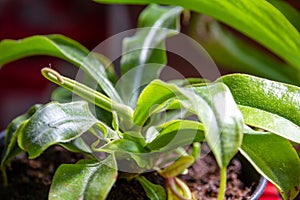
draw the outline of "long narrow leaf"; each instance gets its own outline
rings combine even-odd
[[[70,91],[88,101],[93,104],[98,106],[103,109],[110,112],[115,111],[117,111],[120,116],[124,121],[124,126],[130,126],[131,122],[132,114],[132,112],[131,108],[125,105],[114,101],[103,94],[95,90],[94,90],[87,86],[69,78],[65,77],[61,75],[57,72],[49,68],[43,68],[42,71],[42,75],[49,80],[66,89]]]
[[[245,106],[241,106],[240,104],[239,108],[243,115],[245,123],[251,126],[263,129],[288,139],[294,142],[300,143],[300,127],[288,120],[275,114],[270,113],[262,110],[251,107]]]
[[[139,28],[134,36],[124,39],[123,44],[123,50],[121,62],[122,76],[119,86],[119,90],[122,97],[125,102],[132,107],[135,107],[136,102],[142,87],[158,77],[161,70],[166,63],[165,42],[166,38],[176,34],[179,32],[179,20],[182,9],[181,7],[164,7],[156,5],[149,5],[141,14],[139,18]]]
[[[300,127],[300,88],[295,86],[252,76],[243,74],[233,74],[221,77],[218,81],[225,83],[229,87],[232,94],[237,104],[251,107],[263,110],[271,113],[276,114],[289,120]]]
[[[300,29],[300,23],[299,21],[300,15],[299,11],[288,2],[287,1],[277,0],[266,0],[274,6],[281,12],[285,15],[288,20],[296,27],[299,32]]]
[[[259,0],[238,0],[240,1],[232,0],[223,1],[217,0],[184,0],[186,1],[178,0],[93,0],[100,3],[111,3],[134,4],[147,4],[152,3],[172,5],[178,5],[190,10],[209,15],[236,29],[260,43],[272,51],[292,66],[299,72],[300,70],[300,37],[299,33],[285,17],[285,16],[269,3],[267,1]]]
[[[206,20],[203,16],[199,15],[194,18],[191,23],[192,27],[190,31],[191,35],[201,44],[217,64],[225,67],[231,70],[244,73],[249,73],[255,75],[261,76],[275,80],[290,83],[299,83],[295,70],[280,60],[270,53],[257,47],[250,43],[236,36],[215,20]],[[195,30],[200,30],[196,32]]]
[[[84,47],[78,43],[64,36],[60,35],[50,35],[46,36],[36,35],[38,36],[33,36],[20,40],[2,40],[0,43],[0,67],[6,64],[15,60],[30,56],[39,55],[45,55],[57,57],[65,60],[69,62],[80,68],[84,71],[98,83],[108,96],[118,102],[122,102],[118,94],[109,81],[106,76],[104,67],[91,53],[89,56],[89,51]]]

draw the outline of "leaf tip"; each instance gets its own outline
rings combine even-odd
[[[59,81],[62,85],[64,82],[64,81],[61,75],[56,71],[50,68],[46,67],[42,69],[41,72],[43,75],[43,76],[48,77],[50,76],[52,78],[56,78],[58,82]]]

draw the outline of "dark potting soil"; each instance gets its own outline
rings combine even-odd
[[[47,195],[51,184],[51,180],[57,167],[62,163],[74,163],[79,160],[84,158],[81,154],[71,153],[60,147],[56,146],[49,149],[38,158],[33,160],[28,160],[25,154],[20,156],[12,161],[11,166],[7,169],[8,181],[8,186],[4,188],[1,174],[0,179],[0,199],[5,200],[38,200],[47,199]],[[210,156],[206,156],[199,160],[189,169],[189,173],[180,177],[183,180],[188,184],[195,198],[205,200],[216,199],[219,185],[219,170],[214,159]],[[113,200],[141,200],[148,199],[140,184],[136,181],[132,180],[130,182],[124,179],[118,179],[107,198]],[[246,187],[239,179],[238,177],[241,170],[241,165],[238,160],[233,160],[228,170],[228,181],[226,193],[226,199],[247,199],[251,192],[251,188]],[[164,179],[155,173],[146,173],[145,176],[154,183],[165,185]]]
[[[43,153],[39,158],[31,160],[26,157],[25,153],[12,160],[11,166],[7,168],[8,185],[5,189],[3,185],[2,175],[0,172],[0,200],[39,200],[48,199],[48,194],[50,187],[52,178],[56,169],[57,169],[60,164],[65,163],[74,163],[85,157],[81,154],[72,153],[58,146],[50,148]]]
[[[216,162],[212,156],[205,156],[204,158],[200,159],[189,169],[189,174],[180,177],[186,182],[193,193],[195,199],[212,200],[217,198],[219,187],[219,169],[217,166]],[[225,195],[227,200],[246,200],[251,195],[252,187],[246,187],[244,183],[239,179],[239,175],[241,172],[241,164],[238,159],[233,159],[230,165],[227,170],[227,187]],[[205,198],[202,197],[205,196]]]

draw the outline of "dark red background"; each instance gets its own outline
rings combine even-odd
[[[107,5],[101,5],[91,1],[73,0],[66,0],[62,1],[58,0],[11,0],[7,1],[0,1],[0,40],[5,39],[19,39],[38,34],[63,34],[79,42],[89,49],[93,49],[98,44],[109,36],[128,29],[136,27],[137,16],[142,7],[129,6]],[[16,61],[7,65],[0,69],[0,91],[1,95],[0,102],[0,130],[4,129],[12,119],[26,111],[31,105],[48,102],[50,93],[54,86],[46,80],[40,75],[40,69],[51,64],[55,67],[65,68],[66,71],[70,71],[71,65],[67,63],[52,57],[41,56],[37,56]],[[128,19],[124,21],[124,15],[119,14],[122,10]]]

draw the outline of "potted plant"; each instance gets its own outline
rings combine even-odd
[[[175,6],[167,7],[151,5],[142,12],[139,21],[139,28],[134,36],[125,39],[123,45],[123,55],[121,61],[121,78],[117,84],[110,62],[100,54],[91,53],[75,41],[60,35],[34,36],[17,41],[11,40],[4,40],[0,43],[1,65],[26,56],[37,55],[50,55],[66,60],[79,67],[85,72],[84,84],[64,76],[53,69],[47,67],[42,69],[43,76],[61,87],[52,94],[56,100],[45,105],[36,105],[25,114],[13,120],[6,130],[6,137],[1,166],[4,181],[7,182],[5,168],[15,156],[26,151],[31,159],[38,157],[51,146],[59,145],[73,152],[77,152],[87,155],[86,159],[81,160],[74,164],[63,164],[57,170],[54,176],[49,194],[49,199],[105,199],[118,178],[139,181],[149,199],[192,199],[192,195],[186,184],[178,177],[197,161],[200,153],[200,143],[206,141],[220,169],[220,183],[218,199],[224,199],[227,177],[227,167],[234,156],[239,152],[252,164],[257,171],[278,187],[283,199],[294,199],[299,192],[300,182],[300,162],[299,157],[290,142],[300,143],[299,113],[300,87],[243,74],[234,74],[221,77],[213,82],[206,81],[200,78],[168,81],[159,80],[157,76],[166,63],[164,44],[165,39],[179,32],[179,17],[184,8]],[[155,171],[165,180],[165,188],[160,185],[151,183],[142,172]],[[260,42],[264,43],[267,36],[263,34],[257,36],[240,22],[236,27],[247,32]],[[218,7],[212,13],[211,8],[213,1],[199,1],[205,11],[210,12],[219,18]],[[276,52],[296,66],[296,61],[276,48]],[[188,1],[180,5],[190,9],[197,9],[193,3]],[[76,101],[68,96],[68,91],[83,99]],[[84,138],[88,135],[96,140],[88,144]],[[256,8],[261,8],[248,1],[241,1],[241,4],[250,4]],[[234,7],[234,3],[228,1],[220,4]],[[132,1],[122,3],[148,3],[148,1]],[[92,80],[96,82],[98,88],[92,89]],[[225,18],[234,24],[236,18]],[[282,42],[277,46],[284,46]]]

